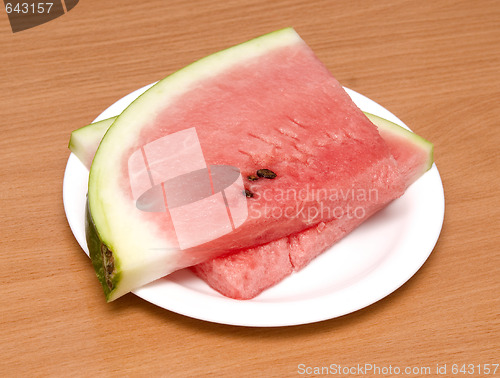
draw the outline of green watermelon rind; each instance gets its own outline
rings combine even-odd
[[[89,210],[88,201],[86,201],[85,212],[85,227],[86,239],[92,264],[107,299],[111,294],[111,288],[116,286],[119,282],[121,278],[119,259],[115,258],[114,261],[114,268],[116,272],[110,277],[106,275],[105,268],[106,264],[102,252],[103,244],[90,214]]]
[[[417,134],[401,126],[386,119],[370,113],[364,112],[368,119],[379,128],[383,128],[387,131],[389,131],[395,135],[398,135],[412,142],[416,146],[425,151],[428,158],[425,166],[422,167],[422,171],[420,173],[422,174],[431,168],[434,162],[434,145],[430,142],[424,138]]]
[[[99,230],[98,237],[101,243],[113,252],[116,270],[113,274],[121,277],[106,295],[107,301],[111,301],[138,287],[171,273],[169,266],[174,266],[178,257],[174,243],[160,237],[161,231],[156,224],[144,224],[130,215],[134,210],[130,202],[116,182],[109,180],[109,172],[113,172],[121,166],[123,148],[134,146],[134,141],[138,140],[143,125],[150,120],[154,120],[158,113],[173,100],[192,88],[197,82],[214,76],[240,63],[265,54],[277,48],[305,43],[293,28],[285,28],[218,52],[201,59],[183,68],[160,81],[134,100],[118,117],[105,134],[97,150],[90,170],[88,196],[89,215],[93,226],[88,229]],[[121,237],[131,232],[139,236],[133,240]],[[123,219],[118,229],[111,219]],[[91,258],[97,258],[99,251],[90,252]],[[100,277],[103,287],[108,284]],[[155,247],[144,250],[146,245]],[[114,201],[107,201],[110,197]]]

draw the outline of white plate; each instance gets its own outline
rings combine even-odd
[[[252,300],[242,301],[225,298],[188,270],[182,270],[134,291],[137,296],[168,310],[198,319],[225,324],[249,326],[283,326],[310,323],[341,316],[365,307],[383,298],[397,289],[416,273],[431,253],[440,234],[444,215],[444,193],[439,173],[435,165],[429,171],[410,187],[402,197],[393,202],[300,271],[292,275]],[[88,171],[72,153],[68,160],[64,178],[63,191],[64,206],[70,227],[78,242],[88,255],[84,226],[84,209],[87,189]],[[387,110],[373,101],[351,90],[346,89],[354,101],[363,110],[405,126],[402,122]],[[120,114],[124,108],[149,86],[147,86],[124,97],[99,115],[96,121]]]

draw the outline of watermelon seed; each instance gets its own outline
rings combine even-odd
[[[249,198],[253,197],[253,193],[251,192],[247,189],[245,189],[244,192],[245,196]]]
[[[278,175],[272,171],[268,169],[260,169],[257,171],[257,175],[260,177],[271,179],[273,179]]]
[[[258,180],[258,177],[255,175],[250,175],[246,177],[251,181],[255,181]]]

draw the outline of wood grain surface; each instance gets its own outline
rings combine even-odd
[[[434,376],[438,366],[447,366],[447,376],[484,376],[484,364],[500,364],[500,222],[499,211],[500,79],[500,1],[429,1],[231,0],[82,1],[67,14],[45,24],[13,34],[4,9],[0,10],[0,98],[1,132],[0,139],[1,235],[0,376],[155,376],[176,377],[213,376],[258,376],[273,377],[306,376],[299,367],[373,365],[383,368],[431,368]],[[397,291],[373,305],[346,316],[308,325],[278,328],[247,328],[209,323],[169,312],[130,294],[107,305],[89,261],[76,242],[67,223],[62,202],[62,180],[69,153],[67,146],[71,131],[91,121],[117,99],[208,54],[285,26],[293,25],[340,82],[385,106],[421,135],[435,143],[435,158],[445,188],[446,212],[442,234],[430,258],[413,278]],[[474,364],[476,370],[452,374],[452,365]],[[355,372],[354,376],[393,376],[387,371]]]

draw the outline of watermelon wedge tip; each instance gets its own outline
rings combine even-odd
[[[93,123],[75,130],[71,134],[68,147],[78,158],[83,163],[88,170],[90,168],[93,158],[101,140],[116,118],[115,116],[107,119]]]

